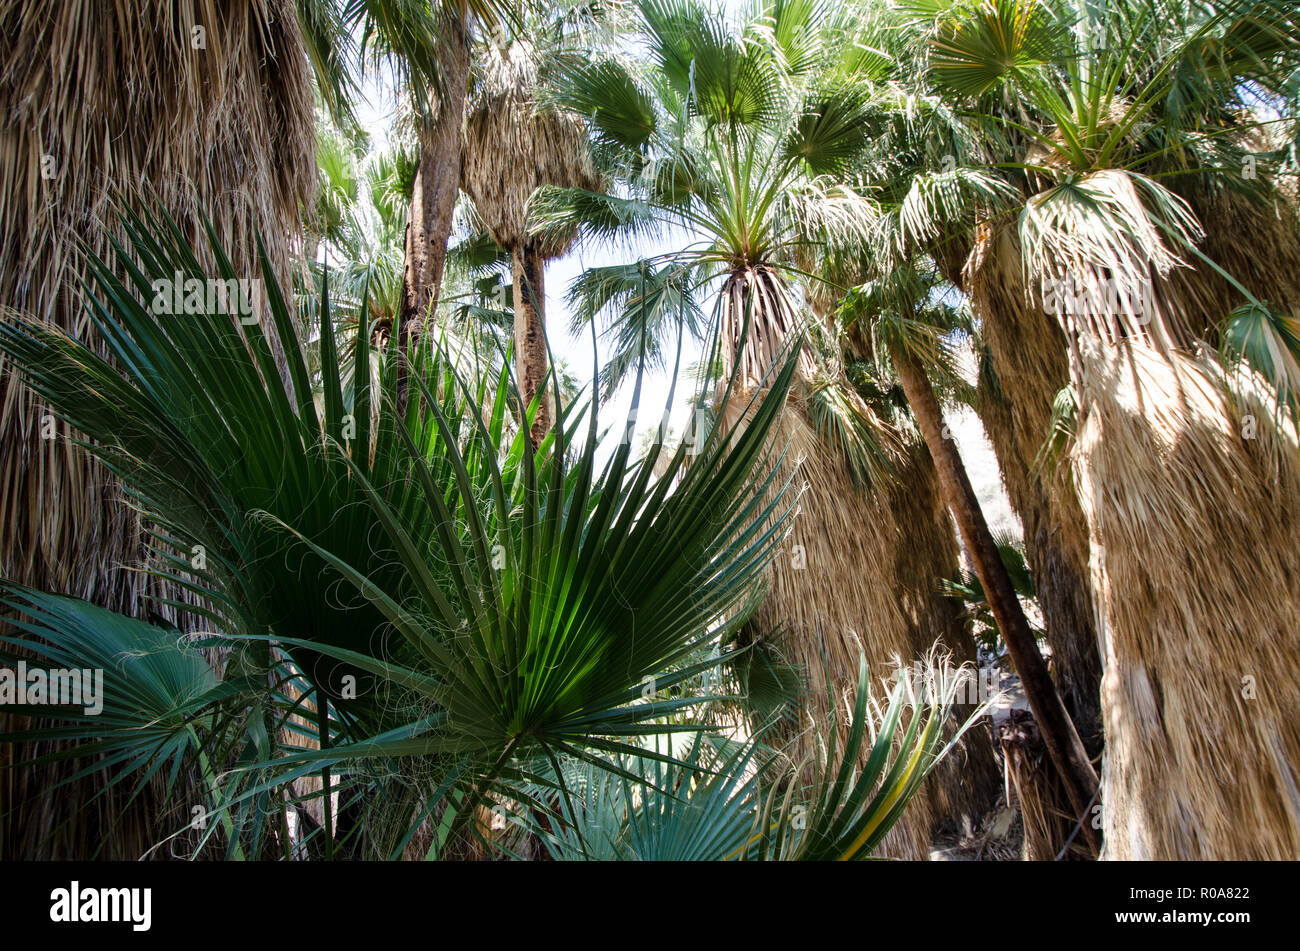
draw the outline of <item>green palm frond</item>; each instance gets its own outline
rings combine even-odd
[[[732,744],[721,750],[711,737],[692,737],[678,764],[625,758],[618,763],[621,773],[590,766],[572,778],[574,821],[560,825],[553,831],[541,829],[550,856],[560,861],[716,861],[734,853],[742,853],[753,828],[759,784],[758,771],[751,768],[758,749],[756,743]],[[638,778],[634,784],[623,772]]]
[[[1007,651],[998,626],[990,608],[982,583],[974,572],[964,571],[959,578],[939,580],[939,589],[941,593],[962,603],[975,640],[993,658],[1003,657]],[[1007,532],[998,532],[993,536],[999,557],[1018,597],[1027,602],[1037,598],[1037,591],[1034,578],[1028,564],[1021,541]],[[1046,638],[1046,630],[1031,624],[1031,629],[1039,640]]]
[[[923,685],[900,680],[892,690],[887,708],[882,712],[872,699],[865,657],[860,657],[858,681],[848,736],[841,751],[834,730],[828,730],[824,742],[825,757],[816,766],[813,782],[808,787],[776,786],[767,793],[753,857],[761,860],[838,861],[869,859],[929,773],[985,710],[988,702],[977,705],[970,717],[955,729],[945,744],[942,731],[970,671],[930,658]]]
[[[1279,409],[1286,410],[1300,426],[1300,319],[1280,313],[1258,303],[1249,303],[1234,310],[1224,322],[1221,351],[1229,361],[1242,361],[1272,386]]]
[[[299,0],[296,6],[305,52],[316,80],[316,85],[333,122],[340,127],[352,126],[357,122],[353,105],[360,90],[355,62],[355,40],[337,3],[326,0]]]
[[[530,204],[530,218],[536,234],[567,233],[576,229],[583,239],[599,242],[629,242],[636,239],[653,239],[661,227],[660,219],[653,207],[640,199],[619,197],[576,188],[561,188],[543,185],[534,195]]]
[[[822,375],[810,383],[805,401],[809,416],[820,438],[828,448],[841,454],[848,464],[855,486],[861,491],[887,483],[898,475],[894,461],[899,452],[898,435],[890,426],[880,420],[852,386],[842,378],[832,378]]]
[[[559,78],[552,96],[558,104],[578,115],[590,117],[592,128],[600,144],[642,153],[654,138],[659,122],[659,116],[652,95],[622,63],[611,58],[567,68]]]
[[[1063,37],[1068,36],[1068,24],[1063,22],[1050,5],[1042,0],[983,0],[977,3],[957,8],[958,12],[950,19],[941,14],[930,56],[931,69],[937,82],[963,96],[979,97],[1007,79],[1028,80],[1039,66],[1059,60]]]
[[[612,265],[588,269],[570,285],[567,297],[572,314],[572,329],[576,334],[592,323],[599,323],[601,332],[612,345],[612,352],[601,372],[602,395],[607,399],[637,367],[667,369],[674,336],[704,336],[703,316],[694,292],[699,281],[694,268],[680,266],[670,262],[658,267],[648,261],[625,265]]]
[[[111,772],[110,786],[140,769],[139,781],[167,765],[172,781],[197,751],[190,725],[205,719],[211,724],[217,703],[241,690],[250,691],[250,683],[236,680],[223,684],[200,651],[188,643],[180,631],[125,617],[79,600],[6,584],[0,602],[15,615],[7,621],[23,636],[0,636],[0,644],[25,650],[28,668],[41,667],[87,674],[79,688],[82,697],[99,705],[59,708],[48,706],[54,696],[45,697],[30,707],[7,702],[5,707],[21,713],[57,716],[69,725],[29,735],[9,734],[3,740],[65,736],[88,741],[59,754],[66,757],[105,753],[109,755],[93,767]],[[15,662],[22,656],[5,650],[6,659]],[[102,687],[96,690],[92,673],[102,677]]]
[[[88,448],[120,477],[153,525],[158,574],[205,599],[203,613],[227,642],[272,646],[287,653],[334,726],[319,735],[321,750],[287,752],[248,766],[261,776],[225,804],[236,815],[257,797],[311,772],[416,758],[444,797],[454,790],[464,807],[518,771],[519,757],[637,753],[634,738],[701,727],[662,720],[706,701],[693,695],[640,703],[644,678],[657,678],[661,690],[689,682],[701,666],[681,664],[722,633],[727,615],[745,600],[785,532],[785,487],[752,477],[766,455],[766,436],[794,372],[793,358],[778,367],[743,436],[709,435],[690,467],[680,447],[662,479],[652,477],[660,446],[636,463],[627,442],[599,466],[594,411],[581,437],[582,406],[569,406],[536,452],[523,426],[511,432],[505,423],[518,393],[508,376],[466,381],[440,353],[413,354],[413,380],[421,396],[397,419],[391,371],[376,392],[369,372],[356,372],[352,405],[346,403],[327,287],[318,309],[319,384],[309,377],[294,324],[269,265],[262,273],[268,315],[289,358],[290,384],[282,386],[259,322],[237,323],[225,306],[163,317],[149,311],[157,280],[202,279],[202,270],[171,220],[126,216],[132,247],[118,250],[128,283],[98,263],[92,316],[114,364],[74,339],[20,316],[0,325],[0,349],[26,369],[27,381],[58,414],[89,437]],[[369,364],[368,335],[360,334],[351,359],[357,369]],[[175,554],[203,550],[205,565]],[[214,240],[223,275],[236,280]],[[382,408],[372,425],[371,401]]]
[[[1053,400],[1049,433],[1036,456],[1033,468],[1037,477],[1041,478],[1055,473],[1076,438],[1078,418],[1078,399],[1073,385],[1067,385],[1059,390]]]
[[[767,46],[773,53],[782,74],[793,77],[805,77],[824,67],[837,51],[837,30],[848,26],[848,13],[827,0],[757,0],[744,26],[748,35],[762,35]]]
[[[870,89],[860,84],[843,84],[826,89],[816,89],[806,100],[802,111],[785,139],[783,146],[785,154],[804,162],[815,175],[845,172],[861,158],[870,142],[871,123],[874,113],[870,106]]]

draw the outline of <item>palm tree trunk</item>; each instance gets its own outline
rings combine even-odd
[[[894,572],[886,584],[887,595],[897,600],[913,640],[911,661],[922,660],[937,642],[956,664],[978,665],[976,642],[961,615],[959,601],[938,594],[939,579],[957,577],[960,572],[960,552],[934,462],[924,443],[910,445],[899,463],[898,482],[875,490],[885,501],[880,514],[888,516],[872,522],[872,533],[881,537],[875,542],[892,550]],[[953,755],[944,759],[926,784],[937,827],[961,830],[965,824],[976,829],[1002,789],[1002,773],[995,756],[992,726],[987,721],[975,724],[958,743]],[[964,702],[955,703],[950,731],[974,713],[975,705],[969,695]]]
[[[512,249],[514,317],[514,341],[518,384],[525,404],[530,404],[544,386],[549,363],[544,324],[545,304],[544,275],[544,259],[529,242]],[[538,446],[551,427],[550,399],[543,398],[530,429],[533,444]]]
[[[263,240],[275,273],[288,274],[291,236],[300,230],[299,209],[310,200],[315,174],[311,80],[292,0],[253,4],[175,4],[171,18],[159,18],[151,5],[131,3],[116,7],[116,31],[136,39],[107,57],[96,5],[40,1],[5,5],[6,63],[23,64],[0,75],[0,193],[6,239],[0,247],[0,304],[33,313],[87,341],[96,339],[87,324],[78,282],[89,279],[82,243],[103,260],[115,263],[111,240],[123,237],[107,199],[146,184],[198,248],[206,247],[202,210],[240,276],[260,276],[258,242]],[[184,614],[161,600],[186,597],[139,571],[148,555],[139,520],[114,476],[71,442],[75,434],[61,423],[44,439],[47,411],[8,366],[0,371],[0,576],[41,590],[71,594],[137,618],[154,609],[172,623],[189,624]],[[0,772],[0,859],[83,859],[103,841],[102,859],[136,860],[157,841],[157,830],[177,801],[155,784],[133,797],[124,785],[105,791],[101,775],[75,776],[93,764],[90,756]],[[0,751],[0,765],[67,752],[67,742],[52,736]],[[176,22],[204,23],[208,46],[202,55],[177,40]],[[44,729],[53,721],[0,713],[0,729]],[[271,332],[267,340],[284,381],[288,370],[278,336]],[[64,795],[50,796],[49,790],[64,783]]]
[[[1083,817],[1090,809],[1099,781],[1084,747],[1049,674],[996,547],[953,439],[943,439],[942,413],[928,378],[915,358],[895,352],[894,363],[907,398],[938,469],[940,481],[964,543],[1002,633],[1053,762],[1065,782],[1070,801],[1078,816]],[[1083,821],[1084,835],[1094,838],[1090,823]]]
[[[398,342],[401,354],[422,336],[425,318],[436,309],[458,193],[462,155],[462,127],[469,75],[470,39],[465,23],[458,19],[449,19],[437,46],[442,78],[442,93],[433,98],[434,119],[423,124],[420,131],[420,152],[405,240],[405,267],[399,319]],[[400,411],[405,408],[407,390],[405,361],[398,365],[397,398]]]
[[[1038,475],[1033,471],[1038,447],[1031,456],[1026,452],[1033,439],[1019,421],[1030,417],[1043,420],[1042,428],[1032,430],[1047,435],[1050,395],[1017,393],[1021,400],[1014,402],[1007,385],[1001,393],[980,391],[977,412],[998,458],[1008,499],[1022,526],[1026,558],[1034,579],[1056,682],[1078,730],[1091,744],[1100,742],[1100,698],[1101,664],[1088,569],[1089,546],[1086,520],[1073,489],[1062,473]],[[1040,355],[1025,347],[1027,360]]]
[[[1090,528],[1105,661],[1103,686],[1106,744],[1103,794],[1107,858],[1150,861],[1295,860],[1300,854],[1300,812],[1294,791],[1300,754],[1300,679],[1294,659],[1300,654],[1300,605],[1294,595],[1300,560],[1295,541],[1300,535],[1300,469],[1295,432],[1288,422],[1275,427],[1272,407],[1257,395],[1235,404],[1214,357],[1158,350],[1139,338],[1121,347],[1082,339],[1072,355],[1080,385],[1080,424],[1074,463]],[[1250,439],[1243,433],[1243,414],[1253,416],[1260,430]]]
[[[1108,858],[1123,860],[1283,860],[1300,856],[1300,808],[1296,807],[1294,763],[1300,760],[1300,693],[1291,660],[1300,649],[1300,614],[1290,593],[1300,572],[1295,501],[1300,495],[1294,429],[1274,426],[1273,411],[1258,392],[1242,404],[1230,398],[1221,366],[1191,350],[1162,348],[1143,334],[1106,344],[1075,322],[1060,320],[1069,372],[1079,402],[1070,465],[1087,531],[1088,570],[1104,672],[1100,691],[1106,746],[1101,797]],[[1199,249],[1259,298],[1293,312],[1300,304],[1300,251],[1293,208],[1204,187],[1191,178],[1178,188],[1208,232]],[[1218,321],[1242,300],[1239,290],[1191,256],[1192,266],[1156,287],[1134,288],[1140,299],[1150,290],[1162,305],[1148,317],[1153,337],[1214,340]],[[1003,328],[1005,345],[1027,363],[1025,314],[1005,304],[986,313],[986,328]],[[1023,300],[1021,249],[1009,245],[990,254],[1004,275],[1018,275],[1002,294]],[[1261,425],[1261,433],[1245,436],[1247,418]]]
[[[996,453],[1010,504],[1021,522],[1027,560],[1034,576],[1057,684],[1080,733],[1090,738],[1100,736],[1101,653],[1094,615],[1095,599],[1088,566],[1090,551],[1087,523],[1073,482],[1061,466],[1056,474],[1038,476],[1033,471],[1040,449],[1051,433],[1053,399],[1070,380],[1065,338],[1053,318],[1027,299],[1018,237],[1012,225],[992,230],[980,240],[975,259],[978,263],[964,286],[982,323],[982,335],[991,357],[992,377],[981,381],[977,411]]]

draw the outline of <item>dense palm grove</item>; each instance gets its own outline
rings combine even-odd
[[[113,45],[100,36],[108,3],[0,0],[0,307],[0,648],[5,668],[102,672],[102,708],[94,713],[0,682],[0,858],[926,859],[939,840],[984,841],[1014,808],[1023,858],[1300,859],[1300,190],[1300,16],[1291,0],[768,0],[718,7],[702,0],[560,1],[258,0],[242,5],[116,3]],[[991,531],[948,422],[970,407],[992,443],[1020,536]],[[979,664],[1013,670],[1027,707],[994,731]],[[592,379],[577,379],[555,345],[567,328],[598,355]],[[548,299],[548,264],[601,257]],[[379,145],[359,116],[376,106],[396,119]],[[688,408],[687,433],[632,425]],[[645,379],[670,378],[669,406],[644,406]],[[632,419],[610,419],[612,401],[632,393]]]

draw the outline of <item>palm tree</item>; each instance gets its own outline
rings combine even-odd
[[[314,176],[311,75],[294,4],[276,0],[245,7],[179,35],[179,16],[169,29],[140,4],[121,4],[122,30],[142,37],[129,56],[107,58],[95,55],[101,36],[88,19],[96,14],[86,4],[6,3],[0,9],[6,35],[14,37],[0,76],[0,100],[4,113],[4,204],[8,239],[0,256],[0,300],[70,330],[85,326],[73,290],[86,268],[77,246],[83,239],[94,254],[108,256],[115,197],[136,189],[151,189],[196,240],[203,232],[197,209],[203,206],[231,256],[246,273],[257,265],[255,234],[260,230],[272,260],[283,266]],[[136,561],[135,541],[126,516],[112,501],[115,494],[85,460],[71,457],[65,439],[41,439],[43,409],[21,390],[18,376],[5,367],[5,413],[0,425],[3,467],[5,537],[0,568],[7,577],[80,595],[120,609],[135,610],[141,595],[140,578],[108,567]],[[72,64],[56,74],[56,63]],[[104,141],[120,143],[106,152]]]
[[[405,240],[406,258],[399,334],[405,340],[420,335],[423,319],[436,308],[458,193],[462,144],[461,140],[469,72],[474,14],[469,3],[438,4],[432,29],[437,38],[434,60],[437,72],[431,78],[426,112],[419,120],[419,155]]]
[[[1094,615],[1087,524],[1067,467],[1044,467],[1043,446],[1061,422],[1054,410],[1060,401],[1071,398],[1064,340],[1055,324],[1043,313],[1028,308],[1019,330],[1009,334],[1007,325],[987,320],[975,335],[981,380],[972,403],[997,454],[1009,500],[1020,521],[1031,569],[1042,582],[1038,588],[1057,684],[1078,728],[1092,746],[1100,733],[1101,665]],[[978,314],[996,312],[987,295],[997,293],[1001,306],[1023,307],[1023,297],[1015,297],[1011,280],[996,286],[975,280],[970,286]]]
[[[935,299],[933,281],[904,266],[889,276],[861,287],[854,303],[860,312],[871,316],[870,330],[877,359],[888,360],[903,388],[906,398],[936,465],[947,506],[954,519],[990,609],[1005,642],[1054,766],[1062,779],[1075,816],[1087,816],[1095,797],[1099,782],[1086,749],[1051,678],[998,547],[984,517],[954,439],[947,435],[941,408],[926,368],[945,364],[940,328],[953,324],[944,313],[949,306]],[[1097,844],[1090,828],[1085,834]]]
[[[858,89],[848,86],[821,88],[815,78],[836,57],[835,30],[824,9],[774,3],[734,33],[723,19],[691,3],[640,3],[640,28],[655,68],[641,75],[636,64],[612,57],[573,70],[558,98],[576,113],[589,116],[598,154],[626,192],[601,194],[581,189],[543,189],[536,198],[538,228],[579,228],[589,239],[647,233],[667,223],[686,228],[700,239],[689,251],[630,269],[610,268],[589,275],[589,286],[600,290],[589,313],[628,296],[607,292],[609,283],[635,287],[648,271],[684,285],[674,299],[716,280],[714,318],[720,331],[722,376],[736,375],[734,390],[719,389],[717,409],[729,427],[742,419],[741,406],[727,401],[753,393],[778,355],[810,324],[797,297],[805,276],[796,259],[803,249],[839,231],[862,235],[868,209],[837,177],[867,145]],[[786,452],[778,464],[781,480],[807,480],[789,556],[778,561],[769,578],[769,591],[750,621],[760,640],[775,642],[807,673],[810,709],[826,713],[826,703],[852,683],[859,633],[873,668],[882,676],[896,660],[906,664],[939,639],[960,657],[974,658],[974,647],[951,605],[915,613],[893,594],[908,556],[937,551],[940,562],[903,581],[925,605],[941,600],[937,579],[956,567],[951,530],[940,517],[905,525],[888,489],[890,475],[909,464],[901,442],[845,380],[834,328],[814,322],[799,355],[799,380],[774,440]],[[985,798],[996,781],[990,745],[972,740],[970,773],[945,784],[953,801]],[[934,815],[915,810],[885,850],[915,858],[927,857]],[[935,535],[918,545],[910,535],[924,530]],[[795,755],[810,752],[805,732]],[[640,319],[650,319],[649,308],[632,307]]]
[[[513,282],[514,346],[518,382],[524,403],[529,406],[544,389],[549,362],[545,330],[545,262],[564,255],[572,245],[575,233],[534,234],[528,227],[528,204],[534,192],[543,185],[599,190],[602,184],[591,162],[583,118],[544,102],[541,71],[553,67],[569,54],[564,19],[547,24],[532,22],[527,38],[486,45],[476,57],[477,79],[466,118],[461,182],[490,237],[510,254]],[[534,443],[539,443],[551,426],[553,395],[545,395],[531,424]]]
[[[164,201],[191,240],[203,235],[202,208],[243,277],[256,272],[258,234],[273,262],[284,268],[314,177],[311,62],[328,65],[329,60],[307,55],[316,37],[290,0],[264,0],[217,10],[206,3],[179,4],[173,15],[161,19],[153,5],[127,2],[113,7],[115,30],[132,40],[110,50],[104,44],[101,5],[85,3],[0,3],[0,27],[7,39],[0,69],[0,200],[7,238],[0,253],[0,305],[25,311],[98,345],[80,304],[79,281],[87,277],[86,252],[108,258],[112,238],[121,236],[114,205],[121,195],[144,189]],[[72,444],[72,433],[23,383],[11,364],[0,367],[0,516],[0,575],[44,590],[66,592],[127,613],[142,614],[150,596],[166,596],[139,570],[144,552],[138,519],[126,503],[119,482]],[[122,817],[110,796],[78,823],[58,825],[49,786],[77,770],[67,764],[22,772],[23,781],[9,791],[3,842],[29,856],[72,855],[78,836],[94,826],[120,831],[104,855],[126,857],[148,832],[148,797]],[[280,342],[269,342],[283,368]],[[156,609],[175,619],[171,606]]]
[[[407,3],[376,0],[341,5],[335,0],[261,0],[214,16],[207,4],[185,4],[162,20],[152,8],[127,2],[113,8],[119,32],[137,38],[112,57],[103,52],[99,8],[90,4],[0,3],[0,23],[11,38],[0,71],[4,165],[3,206],[11,239],[0,254],[0,303],[45,316],[58,326],[87,330],[75,289],[87,273],[80,245],[107,259],[112,237],[122,238],[113,207],[120,196],[143,190],[161,200],[201,253],[206,253],[201,207],[242,276],[258,273],[258,237],[278,270],[285,273],[302,211],[313,199],[313,81],[322,101],[339,124],[352,126],[350,96],[355,87],[354,33],[399,56],[418,77],[436,74],[427,15]],[[71,449],[67,431],[25,391],[8,366],[0,381],[6,393],[0,427],[0,511],[11,529],[0,546],[0,573],[49,589],[69,591],[115,608],[140,613],[153,590],[139,567],[142,552],[138,522],[98,464]],[[277,335],[267,339],[282,377],[290,364]],[[35,815],[21,824],[36,832],[48,825]],[[49,797],[32,797],[38,811],[49,806]],[[174,618],[171,605],[158,609]]]
[[[405,353],[410,343],[421,338],[424,320],[436,309],[459,192],[463,155],[463,132],[474,37],[479,30],[494,35],[507,31],[516,18],[516,5],[510,0],[442,0],[428,6],[378,2],[371,17],[378,47],[391,54],[403,70],[415,102],[417,117],[418,160],[405,239],[406,259],[398,336]],[[403,404],[407,394],[403,369],[399,389]]]
[[[1105,672],[1101,693],[1107,749],[1102,796],[1108,854],[1123,858],[1279,858],[1300,852],[1300,819],[1283,805],[1300,744],[1291,727],[1299,690],[1281,657],[1296,647],[1297,616],[1284,579],[1295,573],[1295,430],[1278,412],[1279,388],[1253,375],[1252,392],[1235,394],[1212,349],[1230,312],[1244,302],[1254,316],[1253,333],[1273,335],[1275,354],[1285,343],[1263,302],[1295,312],[1300,244],[1295,208],[1269,174],[1242,175],[1278,123],[1258,103],[1283,102],[1300,53],[1300,38],[1291,4],[1267,2],[1153,2],[1075,13],[1041,0],[1003,0],[924,21],[932,87],[971,115],[983,115],[1013,149],[998,164],[1022,197],[1001,214],[986,204],[967,274],[1003,386],[1016,385],[1012,353],[1021,347],[1058,369],[1012,398],[1040,440],[1064,366],[1077,408],[1069,460],[1089,540],[1089,565]],[[1223,566],[1240,558],[1256,566],[1258,582],[1244,587]],[[1257,675],[1275,684],[1267,695],[1247,696]],[[1244,250],[1263,241],[1275,252],[1263,257]],[[1195,557],[1211,537],[1219,558]]]
[[[928,257],[950,285],[978,298],[988,290],[988,285],[966,278],[966,264],[976,243],[976,224],[1021,195],[1015,176],[999,164],[1010,151],[1014,131],[987,121],[981,112],[967,110],[935,91],[927,79],[927,37],[933,21],[921,18],[920,8],[900,7],[904,14],[878,4],[860,4],[853,29],[862,53],[853,70],[868,77],[873,87],[871,124],[875,141],[869,163],[857,170],[881,208],[881,218],[870,245],[874,274],[886,274],[914,253]],[[1044,318],[1007,333],[1002,325],[988,323],[978,328],[981,384],[971,401],[997,453],[1009,500],[1023,527],[1028,559],[1036,577],[1057,684],[1080,731],[1092,742],[1100,732],[1100,658],[1093,616],[1086,524],[1073,489],[1061,471],[1044,472],[1036,463],[1051,422],[1053,399],[1068,382],[1063,339],[1052,320]],[[1014,288],[1008,288],[1003,303],[1018,303]],[[868,275],[845,278],[850,286]]]

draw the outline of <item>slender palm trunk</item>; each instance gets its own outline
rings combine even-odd
[[[1100,698],[1101,664],[1088,568],[1089,548],[1086,519],[1065,473],[1035,473],[1036,456],[1050,429],[1051,394],[1024,392],[1019,381],[1015,385],[1003,383],[1001,392],[981,391],[977,411],[998,459],[1010,503],[1022,526],[1026,558],[1034,579],[1057,683],[1076,726],[1084,736],[1100,740]],[[1044,355],[1026,345],[1019,347],[1027,361]],[[1025,427],[1025,419],[1041,421],[1041,426]]]
[[[1065,784],[1073,808],[1081,818],[1089,809],[1098,786],[1098,777],[1051,678],[1002,562],[953,439],[943,439],[941,410],[926,374],[914,358],[895,353],[894,362],[908,400],[936,464],[945,495],[1013,661],[1051,757]],[[1086,836],[1093,838],[1090,823],[1082,823]]]
[[[804,347],[799,355],[801,380],[772,435],[772,464],[779,467],[773,484],[804,486],[787,553],[775,559],[765,575],[767,593],[750,619],[751,634],[771,642],[780,656],[803,673],[802,704],[787,728],[788,752],[796,761],[811,762],[825,756],[815,733],[834,721],[841,745],[848,734],[843,706],[856,682],[859,657],[864,654],[874,678],[883,679],[924,659],[937,642],[959,662],[974,659],[975,647],[952,605],[940,595],[938,580],[956,572],[957,554],[950,521],[940,515],[938,483],[928,454],[890,439],[889,453],[900,469],[898,485],[878,485],[865,492],[856,485],[845,455],[821,438],[801,392],[818,373],[811,351]],[[957,757],[942,765],[881,844],[881,855],[908,860],[928,860],[935,827],[981,816],[999,785],[991,735],[981,728],[966,734]],[[781,354],[783,344],[797,323],[795,306],[770,267],[736,270],[722,293],[725,375],[735,371],[743,382],[752,386]],[[726,431],[740,424],[749,391],[743,391],[721,408]]]
[[[544,325],[545,303],[544,276],[545,259],[531,243],[526,242],[512,249],[514,316],[514,341],[518,384],[525,403],[529,405],[544,387],[549,363]],[[533,444],[538,446],[550,428],[552,419],[550,399],[543,397],[530,429]]]
[[[416,174],[405,241],[405,264],[398,336],[399,348],[404,355],[408,346],[422,336],[425,319],[437,306],[459,185],[462,150],[462,127],[468,83],[471,39],[463,20],[449,20],[437,47],[444,85],[436,100],[433,119],[421,126],[419,163]],[[398,366],[398,409],[405,408],[407,388],[405,362]]]
[[[924,444],[910,446],[900,463],[897,483],[875,489],[885,504],[880,507],[894,526],[888,545],[893,555],[893,576],[886,584],[887,595],[897,600],[914,643],[909,657],[913,662],[924,658],[937,642],[956,664],[977,665],[977,647],[956,600],[938,595],[939,579],[957,577],[960,572],[959,549],[934,462]],[[994,753],[993,731],[987,720],[972,727],[959,742],[953,754],[940,763],[934,776],[925,783],[937,825],[960,830],[966,822],[976,828],[1002,789],[1002,774]],[[948,734],[975,712],[974,702],[956,702],[952,723],[947,726]],[[873,522],[873,534],[885,535],[885,519]]]

